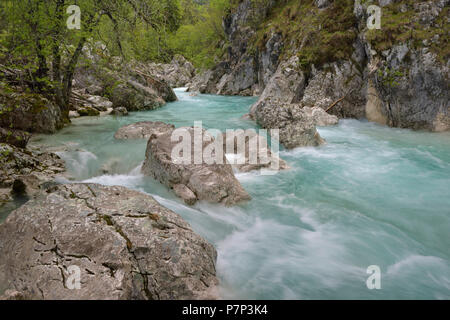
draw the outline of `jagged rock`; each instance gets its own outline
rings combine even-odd
[[[316,129],[314,118],[305,110],[303,110],[303,105],[299,104],[291,104],[282,102],[275,100],[267,99],[262,101],[258,104],[258,108],[254,112],[254,118],[261,127],[268,129],[279,129],[279,142],[284,145],[287,149],[304,146],[318,146],[326,142],[320,136]]]
[[[339,120],[337,116],[328,114],[323,108],[319,107],[312,107],[314,108],[307,107],[303,107],[302,110],[307,116],[311,117],[315,126],[329,126],[338,124]]]
[[[92,105],[101,111],[105,111],[111,107],[115,108],[124,107],[129,111],[150,110],[161,107],[167,102],[175,101],[177,98],[170,86],[164,79],[158,79],[156,74],[152,74],[152,69],[143,64],[134,61],[129,63],[125,62],[119,57],[111,57],[108,52],[104,52],[104,50],[93,50],[92,45],[87,45],[84,49],[85,59],[79,63],[74,74],[73,89],[80,94],[84,100],[92,100]],[[102,63],[97,62],[103,59],[108,61],[107,67]],[[92,93],[97,97],[91,97]]]
[[[25,148],[31,136],[29,133],[24,131],[11,129],[5,129],[0,127],[0,143],[5,143],[21,148]]]
[[[55,154],[51,153],[32,151],[25,149],[20,149],[7,144],[0,143],[0,188],[6,188],[15,194],[31,196],[46,188],[46,187],[55,177],[63,174],[65,170],[64,161]]]
[[[246,172],[268,168],[276,171],[288,169],[289,167],[284,160],[281,159],[276,155],[272,153],[269,146],[266,138],[256,133],[257,132],[251,129],[247,131],[241,130],[230,131],[222,134],[223,138],[223,149],[229,161],[234,168],[241,172]],[[233,159],[229,159],[230,155],[231,155]]]
[[[22,296],[27,299],[90,299],[205,299],[218,298],[215,289],[218,282],[215,275],[216,252],[213,246],[192,231],[191,227],[177,214],[159,204],[151,196],[119,186],[108,187],[95,184],[68,184],[55,186],[11,213],[0,228],[0,290],[8,289],[19,293],[12,296]],[[78,272],[80,281],[78,288],[75,276]]]
[[[250,109],[250,115],[255,119],[255,114],[260,105],[266,102],[266,100],[275,99],[279,102],[286,103],[294,103],[299,102],[303,94],[305,83],[305,77],[302,71],[298,69],[298,56],[293,56],[288,60],[283,62],[278,66],[277,70],[270,79],[267,85],[258,100]]]
[[[217,93],[217,86],[220,80],[230,69],[228,62],[223,62],[216,65],[213,69],[205,71],[196,75],[192,80],[190,85],[187,90],[189,92],[212,93],[214,94]]]
[[[113,103],[107,99],[103,97],[99,96],[91,96],[86,99],[90,102],[91,102],[91,106],[99,111],[107,111],[107,109],[112,107]]]
[[[146,66],[146,68],[151,75],[152,73],[156,77],[161,80],[165,80],[171,87],[183,87],[191,81],[195,74],[195,69],[193,65],[182,56],[177,53],[173,58],[170,64],[164,64],[152,63]]]
[[[450,131],[450,92],[448,88],[448,80],[450,76],[450,65],[439,63],[435,54],[425,48],[417,50],[408,49],[408,60],[405,61],[404,47],[398,46],[390,50],[386,58],[378,62],[370,76],[371,86],[371,95],[368,99],[368,110],[374,110],[374,104],[378,111],[375,115],[369,114],[369,120],[396,127],[419,129],[427,129],[433,131]]]
[[[114,135],[115,139],[149,139],[153,135],[159,136],[167,131],[173,131],[174,127],[173,125],[158,121],[154,122],[150,121],[143,121],[121,127]]]
[[[173,186],[174,193],[183,200],[186,204],[190,205],[194,205],[196,203],[197,199],[196,195],[186,186],[183,184],[177,184]]]
[[[141,171],[146,175],[151,176],[171,189],[178,184],[183,184],[195,195],[197,200],[203,200],[214,203],[220,203],[229,206],[251,198],[235,177],[231,166],[227,161],[224,154],[221,158],[219,152],[217,156],[222,164],[215,162],[211,164],[207,164],[204,158],[200,158],[200,164],[194,164],[195,155],[194,140],[194,128],[190,127],[177,128],[178,133],[183,132],[186,139],[190,137],[191,141],[186,143],[191,145],[191,149],[192,153],[190,159],[184,163],[172,158],[172,149],[180,143],[171,140],[174,129],[170,130],[158,135],[152,135],[148,142],[146,153],[146,157]],[[202,150],[207,150],[207,148],[214,146],[215,139],[203,130],[201,136],[203,139],[202,146]],[[221,145],[216,147],[221,149]]]

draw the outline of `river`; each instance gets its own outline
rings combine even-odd
[[[239,119],[256,99],[251,97],[236,97],[205,95],[191,96],[182,89],[176,89],[179,100],[156,110],[130,113],[129,117],[88,117],[75,119],[72,125],[53,135],[41,135],[34,137],[32,143],[54,147],[66,162],[69,172],[75,181],[92,182],[108,185],[121,185],[151,194],[162,204],[176,212],[189,222],[195,231],[214,244],[218,252],[217,269],[222,297],[236,299],[450,299],[450,133],[433,133],[383,127],[366,121],[341,120],[338,126],[318,128],[321,136],[327,140],[327,145],[315,148],[299,148],[288,151],[281,149],[280,155],[292,169],[270,176],[254,173],[236,174],[239,180],[252,197],[250,202],[230,208],[203,203],[190,207],[185,205],[163,186],[152,179],[141,175],[139,168],[144,158],[146,141],[116,141],[113,136],[118,127],[138,121],[163,121],[179,126],[192,126],[195,121],[201,120],[204,127],[218,129],[255,128],[254,122]],[[369,290],[365,283],[368,277],[367,268],[372,265],[380,266],[381,274],[381,289]],[[109,174],[102,173],[107,167]]]

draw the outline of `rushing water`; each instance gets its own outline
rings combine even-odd
[[[193,125],[194,120],[202,120],[205,128],[227,129],[255,127],[254,123],[240,119],[255,98],[202,95],[193,97],[177,89],[179,101],[169,104],[158,110],[134,113],[127,117],[82,118],[73,121],[73,125],[52,136],[38,136],[33,143],[53,146],[66,161],[69,171],[75,180],[110,185],[121,185],[149,193],[164,205],[183,216],[192,226],[195,231],[213,243],[218,251],[217,270],[223,298],[257,299],[450,299],[450,135],[388,128],[362,121],[344,120],[337,126],[318,129],[328,143],[318,148],[299,148],[289,151],[281,151],[280,156],[287,161],[291,169],[272,176],[264,176],[254,173],[236,174],[253,199],[248,203],[230,208],[203,203],[190,207],[185,205],[163,186],[148,177],[140,176],[139,167],[144,158],[146,141],[116,141],[113,136],[116,130],[123,125],[144,120],[160,120],[178,125]],[[381,267],[381,290],[369,290],[366,285],[367,269],[371,264]],[[106,168],[111,174],[102,174]]]

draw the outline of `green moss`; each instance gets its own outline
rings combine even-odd
[[[449,36],[447,22],[449,14],[449,6],[445,7],[434,22],[431,27],[427,27],[419,22],[419,13],[414,10],[414,0],[408,0],[397,3],[393,3],[382,8],[381,30],[368,30],[366,33],[366,38],[370,43],[373,49],[380,52],[390,49],[395,45],[401,43],[407,43],[417,49],[423,46],[423,41],[426,40],[430,42],[430,47],[431,51],[436,54],[438,58],[442,63],[446,63],[450,57]],[[439,43],[431,43],[431,41],[435,36],[439,36]],[[407,8],[402,12],[401,7]]]
[[[318,9],[312,0],[294,0],[290,1],[280,1],[271,11],[267,19],[257,31],[257,32],[252,44],[262,50],[269,37],[271,32],[280,32],[286,45],[284,49],[284,53],[292,54],[294,50],[301,48],[297,53],[299,60],[299,67],[305,71],[309,71],[312,65],[320,67],[327,63],[350,58],[353,52],[353,44],[356,38],[357,34],[356,26],[357,22],[353,12],[353,0],[335,0],[332,5],[325,9]]]

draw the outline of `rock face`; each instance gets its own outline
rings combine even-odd
[[[195,69],[193,65],[182,56],[177,54],[172,60],[170,64],[164,64],[150,63],[147,67],[151,74],[155,75],[158,79],[163,80],[169,84],[173,88],[179,87],[183,87],[189,83],[190,83],[195,74]]]
[[[272,153],[269,146],[266,138],[258,134],[253,130],[237,130],[228,132],[222,134],[223,138],[223,149],[229,161],[234,168],[241,172],[247,172],[256,170],[260,170],[264,168],[271,169],[276,171],[288,169],[289,168],[285,161],[281,159],[276,155]],[[230,155],[234,159],[229,159]]]
[[[70,184],[57,186],[38,196],[10,214],[5,223],[0,226],[0,291],[9,290],[9,297],[16,295],[28,299],[216,299],[215,288],[218,282],[215,276],[216,251],[213,246],[192,231],[191,227],[178,215],[162,206],[149,195],[117,186],[109,187],[93,184]],[[78,273],[80,277],[78,290],[72,276]]]
[[[302,110],[308,117],[311,117],[315,126],[329,126],[338,124],[339,120],[337,116],[328,114],[325,110],[319,107],[312,107],[314,108],[307,107],[303,107]]]
[[[170,86],[164,78],[160,78],[156,69],[148,65],[136,62],[126,63],[121,58],[110,56],[104,46],[98,43],[94,49],[89,45],[83,49],[85,59],[83,63],[79,63],[74,76],[73,85],[73,89],[74,93],[72,102],[74,110],[87,107],[91,107],[100,111],[106,111],[110,108],[125,108],[129,111],[150,110],[158,108],[167,102],[176,101],[177,97]],[[105,60],[109,62],[107,64],[99,62]],[[105,52],[101,55],[97,53],[102,50]]]
[[[448,0],[416,1],[395,1],[381,0],[373,2],[346,0],[335,1],[321,0],[293,3],[274,1],[259,1],[243,0],[223,19],[223,27],[229,43],[228,53],[217,66],[195,77],[190,90],[205,93],[250,95],[260,95],[259,101],[251,108],[251,116],[264,100],[278,100],[283,103],[300,103],[306,107],[319,107],[340,118],[363,118],[390,126],[437,131],[450,130],[450,92],[448,85],[450,67],[445,35],[442,31],[448,23]],[[382,7],[382,30],[369,30],[367,26],[368,14],[367,9],[372,3]],[[289,19],[304,18],[301,24],[290,23]],[[340,23],[327,24],[331,17]]]
[[[272,0],[260,1],[245,0],[240,2],[233,12],[224,17],[223,24],[225,34],[230,45],[224,61],[219,63],[211,70],[206,71],[196,76],[189,87],[189,91],[197,91],[203,93],[207,93],[231,95],[256,95],[260,93],[260,86],[275,71],[282,48],[281,36],[277,33],[272,34],[264,49],[255,54],[249,50],[249,41],[255,34],[255,24],[265,19],[271,7],[277,2]]]
[[[159,136],[167,131],[172,131],[176,128],[173,125],[164,123],[159,121],[154,122],[148,121],[143,121],[121,127],[114,135],[115,139],[125,140],[126,139],[149,139],[153,135]]]
[[[30,197],[39,192],[52,182],[56,176],[61,175],[65,172],[65,168],[64,161],[55,154],[51,153],[32,151],[24,149],[20,149],[7,144],[0,143],[0,188],[7,189],[9,194],[25,195]]]
[[[231,166],[226,160],[225,155],[217,156],[221,159],[222,165],[215,162],[208,165],[204,158],[200,160],[200,164],[195,164],[194,145],[195,136],[193,127],[186,127],[177,129],[185,135],[185,138],[190,139],[188,145],[191,145],[190,159],[185,163],[181,163],[176,159],[172,159],[172,149],[177,146],[179,140],[172,141],[172,135],[175,130],[169,130],[159,135],[152,135],[148,142],[146,153],[146,158],[141,171],[146,175],[151,176],[165,185],[170,188],[176,188],[176,194],[182,197],[186,203],[191,203],[195,202],[191,194],[195,194],[195,200],[203,200],[214,203],[220,203],[229,206],[251,198],[235,177]],[[200,140],[203,136],[203,142],[199,141],[204,150],[213,146],[215,139],[203,131],[196,129],[201,131]],[[187,153],[182,156],[189,156]]]

